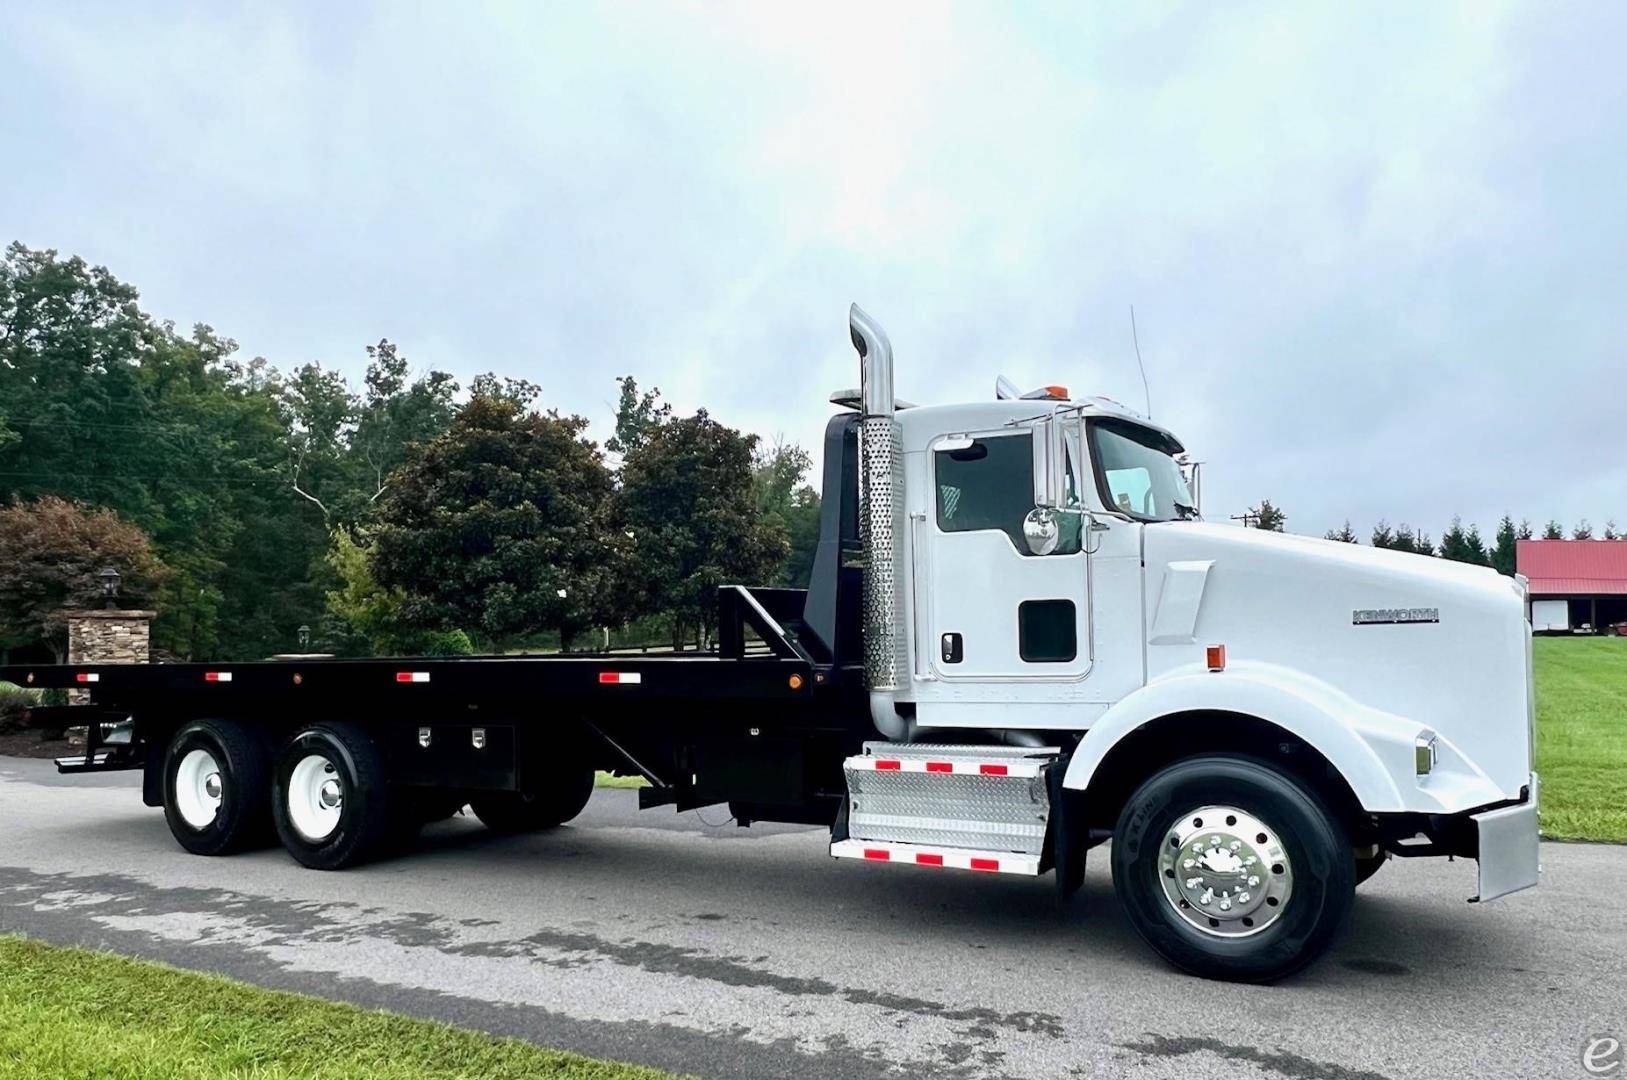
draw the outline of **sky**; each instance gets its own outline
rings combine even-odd
[[[1618,4],[1130,5],[446,4],[65,5],[24,1],[0,6],[0,239],[81,255],[141,289],[144,309],[183,327],[203,321],[284,369],[315,360],[360,378],[367,344],[388,336],[418,368],[522,376],[542,385],[546,406],[583,414],[607,437],[619,375],[631,373],[686,412],[701,406],[729,424],[817,449],[832,391],[858,382],[845,311],[856,300],[885,326],[896,349],[898,395],[923,404],[988,399],[1000,373],[1027,387],[1056,383],[1146,408],[1129,325],[1133,305],[1153,412],[1205,463],[1205,515],[1224,519],[1267,497],[1286,511],[1291,532],[1406,521],[1438,536],[1456,514],[1490,532],[1499,517],[1627,522],[1627,63],[1627,6]]]

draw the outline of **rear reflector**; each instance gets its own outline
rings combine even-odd
[[[76,674],[76,682],[81,683],[94,683],[99,682],[99,673],[88,673],[82,672]]]
[[[633,672],[599,672],[598,677],[598,683],[606,685],[636,685],[641,683],[641,673]]]
[[[866,848],[864,851],[864,858],[868,860],[881,861],[888,861],[890,858],[890,852],[885,849]]]
[[[1209,645],[1206,650],[1207,658],[1207,667],[1212,672],[1224,671],[1226,664],[1226,652],[1225,645]]]
[[[395,681],[399,683],[428,683],[430,680],[430,673],[426,672],[397,672],[395,676]]]
[[[981,858],[971,858],[969,862],[970,869],[975,870],[995,872],[999,872],[999,861],[995,859]]]
[[[983,764],[979,766],[979,772],[984,775],[1003,776],[1008,775],[1008,767],[1003,764]]]
[[[231,682],[233,677],[231,672],[212,672],[204,672],[204,679],[206,682],[227,683]]]
[[[953,764],[949,762],[928,761],[925,766],[925,771],[932,773],[951,773],[953,770]]]
[[[944,862],[942,854],[922,853],[918,853],[915,857],[916,863],[921,865],[938,866],[942,866]]]
[[[901,768],[901,761],[892,759],[884,759],[875,761],[875,768],[879,771],[899,771]]]

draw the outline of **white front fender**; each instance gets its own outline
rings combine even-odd
[[[1450,766],[1420,785],[1416,776],[1415,740],[1427,725],[1365,706],[1329,684],[1274,665],[1243,661],[1216,673],[1197,667],[1182,668],[1130,694],[1115,704],[1087,731],[1074,754],[1063,782],[1066,789],[1087,789],[1099,765],[1123,738],[1155,719],[1182,713],[1221,711],[1266,720],[1318,751],[1343,777],[1364,809],[1371,812],[1452,811],[1496,801],[1501,797],[1494,784],[1448,746]],[[1180,756],[1181,746],[1170,746],[1170,761]]]

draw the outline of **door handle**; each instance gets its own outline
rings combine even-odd
[[[960,663],[963,658],[963,649],[962,634],[954,632],[941,634],[940,644],[943,663]]]

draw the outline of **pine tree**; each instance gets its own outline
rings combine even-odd
[[[1556,520],[1551,519],[1545,526],[1542,539],[1555,540],[1564,538],[1563,526]]]
[[[1588,520],[1585,518],[1580,520],[1573,530],[1571,538],[1574,540],[1587,540],[1592,539],[1593,535],[1592,526]]]
[[[1346,519],[1341,529],[1328,531],[1325,535],[1326,539],[1355,544],[1359,544],[1359,539],[1351,527],[1350,522]]]
[[[1519,538],[1519,532],[1510,515],[1505,514],[1501,520],[1495,535],[1495,541],[1490,556],[1490,564],[1502,574],[1506,576],[1513,576],[1516,572],[1516,545]]]
[[[1244,514],[1245,522],[1255,528],[1267,531],[1285,532],[1286,516],[1282,510],[1276,507],[1267,499],[1262,499],[1258,506],[1250,509]]]

